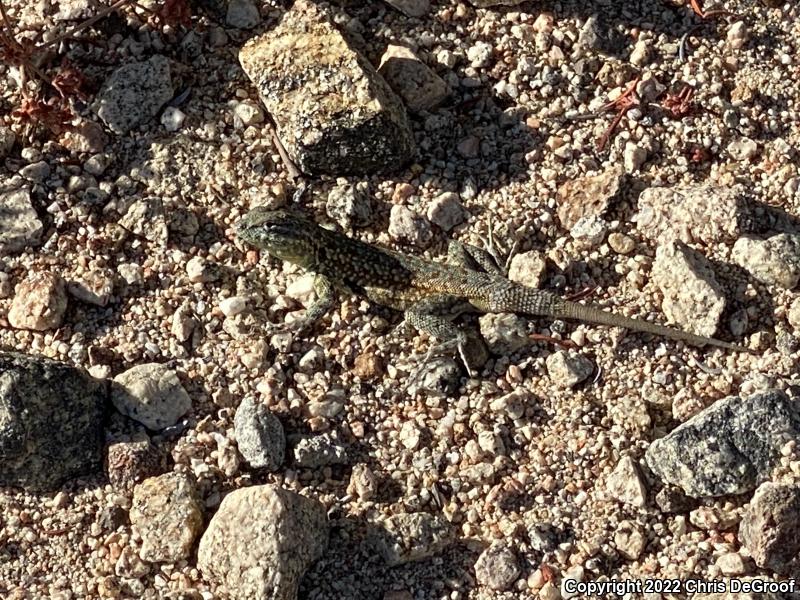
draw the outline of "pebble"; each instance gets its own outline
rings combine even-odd
[[[531,344],[528,334],[528,324],[525,318],[513,313],[486,313],[479,318],[480,332],[486,343],[490,352],[502,356],[508,356],[521,349]]]
[[[533,288],[539,288],[543,284],[546,271],[546,261],[544,255],[538,251],[529,251],[515,254],[509,263],[508,279],[517,283]]]
[[[427,211],[427,216],[428,220],[445,231],[451,231],[453,228],[462,223],[469,217],[469,213],[462,207],[458,194],[451,192],[446,192],[437,196],[429,205]]]
[[[241,29],[251,29],[260,24],[261,18],[259,10],[252,0],[229,0],[225,22],[228,26]]]
[[[635,248],[635,242],[631,237],[619,232],[611,232],[608,236],[607,241],[610,248],[615,252],[619,254],[626,255],[630,254]]]
[[[113,279],[111,273],[105,269],[93,269],[84,273],[67,283],[67,289],[70,294],[80,301],[102,307],[107,305],[113,292]]]
[[[549,355],[546,360],[546,366],[548,374],[555,385],[561,388],[571,388],[586,380],[594,372],[594,366],[591,360],[581,355],[569,353],[565,351],[558,351]]]
[[[283,426],[275,415],[263,404],[250,397],[245,397],[237,408],[234,420],[235,437],[239,451],[250,466],[258,469],[263,468],[271,471],[280,467],[285,460],[286,442]]]
[[[800,280],[800,235],[796,234],[782,233],[763,239],[747,236],[742,237],[734,244],[731,257],[734,263],[744,268],[755,278],[765,284],[775,286],[789,290],[795,288]]]
[[[240,296],[233,296],[224,299],[219,302],[219,310],[227,317],[233,317],[244,312],[247,307],[248,298]]]
[[[647,489],[638,465],[630,456],[624,456],[620,460],[606,481],[606,491],[610,497],[626,504],[642,509],[647,503]]]
[[[364,227],[370,224],[373,218],[372,203],[368,181],[360,181],[352,183],[346,179],[340,177],[329,193],[326,202],[326,214],[336,221],[344,229],[349,229],[353,227]]]
[[[388,231],[389,235],[399,241],[405,241],[418,246],[423,246],[429,242],[432,237],[432,232],[429,222],[424,218],[405,206],[397,205],[393,205],[390,212]]]
[[[328,542],[329,528],[325,507],[318,501],[274,485],[256,485],[237,489],[226,495],[201,538],[197,556],[197,564],[205,579],[223,584],[230,596],[252,600],[292,599],[296,597],[299,580],[311,564],[322,557]]]
[[[194,483],[190,477],[182,473],[168,473],[150,478],[135,486],[130,514],[132,529],[141,539],[139,557],[146,562],[165,562],[172,563],[190,557],[195,540],[202,530],[203,516],[198,494]]]
[[[767,481],[756,490],[742,517],[739,529],[739,539],[759,567],[781,574],[789,576],[797,572],[800,567],[800,537],[797,532],[800,521],[800,487],[795,484],[787,484]]]
[[[758,152],[758,145],[754,140],[747,138],[739,138],[729,144],[727,150],[733,160],[742,161],[749,160],[755,157]]]
[[[169,106],[163,110],[160,120],[161,123],[168,132],[174,132],[179,130],[182,126],[186,118],[186,114],[178,108]]]
[[[65,281],[59,276],[49,272],[37,272],[31,274],[17,286],[8,314],[8,321],[11,326],[17,329],[27,329],[37,331],[43,331],[60,327],[62,323],[68,302]]]
[[[629,560],[637,560],[644,550],[647,540],[641,527],[635,523],[624,519],[617,527],[614,536],[614,542],[618,550],[623,556]]]
[[[111,389],[111,400],[119,412],[141,423],[152,430],[160,430],[173,425],[192,408],[191,399],[183,387],[175,372],[163,364],[155,363],[145,363],[133,367],[115,377]]]
[[[518,560],[513,550],[504,542],[498,542],[493,543],[481,553],[475,564],[475,572],[478,583],[495,591],[507,591],[519,577],[521,573]]]
[[[106,471],[110,482],[114,488],[126,493],[130,493],[136,484],[142,482],[147,478],[158,474],[161,470],[161,459],[158,451],[146,434],[141,433],[128,440],[117,441],[108,445],[106,465]]]
[[[557,197],[558,209],[558,217],[563,228],[571,230],[582,217],[601,216],[605,213],[614,198],[619,194],[624,176],[623,168],[618,165],[614,166],[596,175],[585,176],[567,180],[559,189]]]
[[[631,64],[637,67],[643,67],[648,61],[650,57],[650,42],[645,39],[639,39],[631,52],[630,59]]]
[[[363,501],[368,501],[373,499],[376,495],[378,487],[378,482],[373,472],[367,464],[361,463],[354,465],[351,474],[347,489],[347,494],[355,497]]]
[[[387,566],[392,567],[428,558],[441,552],[451,545],[455,538],[452,526],[443,516],[426,513],[407,513],[393,515],[372,526],[367,539],[383,559]]]
[[[42,183],[50,175],[51,171],[49,164],[45,161],[42,160],[25,166],[19,172],[22,177],[36,183]]]
[[[409,388],[409,394],[413,395],[421,391],[428,394],[449,397],[453,396],[459,389],[462,370],[454,359],[447,357],[435,357],[426,363],[415,377],[415,381]]]
[[[401,98],[410,111],[417,113],[431,111],[441,104],[447,96],[448,91],[446,82],[432,70],[408,47],[393,44],[389,44],[381,58],[378,71],[397,95]]]
[[[174,90],[171,76],[169,59],[160,55],[154,55],[146,61],[125,64],[113,71],[102,85],[91,106],[92,109],[108,128],[118,135],[124,134],[155,116],[158,112],[174,95]]]
[[[163,203],[160,198],[151,197],[146,199],[136,200],[131,204],[119,222],[121,226],[135,235],[141,236],[148,240],[164,245],[168,237],[168,230]]]
[[[236,103],[234,110],[234,117],[240,121],[242,125],[246,127],[260,124],[264,122],[265,118],[263,110],[257,105],[250,101]]]
[[[77,476],[100,472],[103,456],[103,422],[105,417],[106,393],[104,384],[89,377],[85,372],[54,360],[16,353],[0,352],[0,448],[2,452],[0,463],[0,486],[18,486],[37,492],[55,490],[62,483]]]
[[[190,281],[194,283],[206,283],[216,281],[219,276],[218,271],[213,264],[208,261],[203,257],[195,256],[186,263],[186,274]]]
[[[634,173],[640,169],[647,159],[648,155],[647,150],[634,142],[626,142],[623,154],[623,164],[626,173],[630,174]]]
[[[347,448],[336,440],[329,434],[323,434],[315,436],[305,437],[299,440],[295,445],[293,450],[294,462],[296,466],[300,467],[313,469],[332,464],[342,464],[347,462]]]
[[[31,201],[30,191],[26,188],[22,188],[12,191],[0,192],[0,254],[8,254],[20,252],[27,246],[32,246],[38,244],[43,230],[43,224],[39,219]]]
[[[608,229],[608,223],[598,216],[593,215],[583,217],[576,222],[570,230],[570,236],[583,248],[595,248],[601,245],[605,239]]]
[[[774,390],[745,397],[730,396],[716,402],[649,446],[645,455],[647,465],[660,480],[679,487],[688,495],[692,497],[722,496],[746,493],[768,478],[773,468],[780,459],[779,447],[792,438],[800,441],[800,411],[782,391]]]
[[[651,278],[663,295],[662,310],[669,320],[677,324],[683,329],[707,337],[712,337],[719,327],[721,317],[726,305],[726,300],[723,289],[717,281],[711,263],[699,252],[674,239],[657,247]]]

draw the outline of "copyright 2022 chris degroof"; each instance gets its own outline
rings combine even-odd
[[[760,579],[739,579],[735,578],[714,580],[690,579],[613,579],[605,581],[579,581],[568,578],[562,582],[562,589],[568,597],[579,595],[583,597],[613,598],[631,594],[644,594],[651,593],[670,594],[751,593],[756,594],[777,593],[786,594],[799,590],[795,579],[776,581]]]

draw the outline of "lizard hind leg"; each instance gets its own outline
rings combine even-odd
[[[427,333],[437,339],[438,343],[431,347],[422,366],[431,359],[434,353],[456,350],[471,378],[477,376],[477,371],[485,362],[487,354],[482,342],[477,336],[471,336],[463,329],[452,323],[451,319],[456,314],[456,309],[462,302],[459,298],[445,295],[438,295],[419,301],[405,311],[405,321],[418,330]],[[479,352],[482,346],[483,352]]]

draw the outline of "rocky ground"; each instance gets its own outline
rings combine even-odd
[[[0,381],[0,595],[4,598],[278,598],[341,599],[578,598],[568,582],[759,579],[787,584],[800,570],[800,378],[800,176],[798,172],[800,11],[794,3],[732,1],[706,7],[661,0],[579,2],[407,0],[327,3],[238,0],[120,2],[94,23],[69,31],[103,9],[88,0],[5,0],[0,48]],[[432,340],[400,327],[401,316],[349,296],[308,336],[278,328],[299,318],[314,295],[309,275],[248,248],[235,238],[235,224],[251,207],[261,205],[295,207],[360,239],[442,261],[450,238],[478,244],[490,233],[513,254],[510,278],[570,295],[591,289],[590,300],[617,311],[745,345],[751,352],[693,348],[638,333],[495,314],[463,321],[481,331],[492,355],[473,379],[452,356],[439,356],[419,369]],[[684,598],[688,588],[659,584],[626,598]],[[795,598],[781,591],[748,595],[696,594],[695,598]],[[571,349],[529,341],[531,332],[571,341]]]

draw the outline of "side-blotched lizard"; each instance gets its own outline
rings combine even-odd
[[[744,347],[665,326],[612,313],[596,306],[566,300],[550,292],[528,287],[508,280],[497,266],[473,248],[460,244],[451,244],[448,264],[434,262],[370,245],[325,228],[293,212],[255,207],[236,227],[239,238],[277,258],[296,264],[315,275],[314,283],[317,299],[307,310],[303,325],[310,324],[325,314],[333,305],[336,291],[341,290],[361,295],[376,303],[404,312],[406,321],[416,328],[437,338],[443,345],[457,348],[468,369],[470,335],[451,320],[463,312],[504,312],[571,320],[625,328],[666,337],[700,346],[711,345],[732,350],[748,352]],[[469,267],[470,258],[474,258],[486,272]]]

